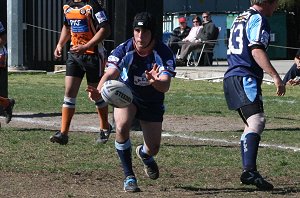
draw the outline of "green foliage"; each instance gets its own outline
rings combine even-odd
[[[285,10],[290,11],[294,11],[293,9],[300,6],[300,1],[298,0],[279,0],[279,9],[283,11]]]

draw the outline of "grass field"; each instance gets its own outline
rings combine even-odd
[[[265,108],[268,123],[276,125],[265,131],[262,138],[262,143],[268,145],[274,145],[274,147],[263,147],[259,150],[258,167],[262,174],[268,177],[275,187],[273,191],[267,192],[257,191],[253,186],[242,186],[239,182],[241,167],[239,146],[235,144],[230,144],[211,141],[201,141],[201,139],[221,139],[230,142],[238,141],[242,130],[228,131],[207,131],[195,130],[187,134],[195,139],[181,138],[175,135],[163,137],[160,152],[156,158],[161,170],[161,178],[155,181],[150,181],[144,176],[141,162],[133,155],[134,168],[137,174],[142,191],[132,197],[278,197],[300,197],[300,134],[299,130],[300,110],[299,100],[300,96],[300,87],[287,87],[287,94],[283,97],[275,97],[275,86],[264,84],[263,89]],[[79,132],[72,134],[70,143],[66,146],[62,146],[50,143],[49,138],[53,131],[42,129],[11,127],[7,125],[1,129],[0,156],[0,197],[129,197],[129,195],[122,192],[122,173],[118,158],[115,152],[113,137],[106,145],[95,145],[94,140],[96,134]],[[190,81],[174,79],[170,90],[166,96],[167,115],[173,115],[219,117],[226,119],[239,119],[235,112],[228,111],[223,97],[222,84],[203,81]],[[61,104],[64,92],[63,75],[16,75],[9,75],[9,95],[14,97],[17,102],[15,109],[16,114],[23,112],[40,113],[60,113]],[[85,87],[84,82],[77,100],[77,113],[90,114],[95,112],[94,106],[87,102],[87,95],[84,91]],[[143,141],[140,132],[136,132],[131,135],[134,147]],[[288,147],[298,148],[298,151],[279,148],[279,144]],[[186,135],[186,131],[181,131]]]

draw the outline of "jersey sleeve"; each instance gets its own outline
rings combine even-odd
[[[123,43],[116,47],[111,53],[108,58],[107,64],[107,68],[114,68],[118,70],[121,73],[125,64],[126,60],[126,56],[124,55],[128,54],[126,52],[126,43]],[[134,53],[132,52],[127,52],[130,53]]]
[[[155,52],[154,51],[155,61],[159,66],[159,69],[160,75],[168,75],[172,77],[175,77],[176,74],[175,69],[176,67],[174,54],[172,52],[166,45],[160,42],[159,46]]]
[[[264,24],[263,19],[259,14],[255,14],[251,16],[247,24],[246,32],[249,42],[249,47],[262,47],[265,49],[268,47],[269,43],[269,39],[270,37],[269,32],[267,28]]]
[[[96,27],[98,28],[96,29],[99,29],[105,25],[105,24],[109,22],[107,13],[105,11],[102,7],[97,1],[93,0],[91,0],[90,3],[91,7],[92,5],[93,10],[92,17]]]

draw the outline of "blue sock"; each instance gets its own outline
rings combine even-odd
[[[252,133],[243,134],[241,137],[241,153],[243,165],[243,169],[249,171],[253,170],[254,171],[258,170],[257,169],[256,164],[258,150],[260,138],[260,135],[256,133],[250,132]]]
[[[117,151],[119,157],[121,161],[123,169],[125,176],[125,177],[130,176],[134,176],[134,173],[132,167],[132,159],[131,154],[132,148],[131,150],[131,145],[130,138],[123,143],[117,143],[119,142],[115,141],[115,147]]]
[[[140,148],[139,153],[143,160],[144,164],[148,165],[152,165],[151,164],[154,160],[154,158],[146,153],[144,146],[144,145]]]

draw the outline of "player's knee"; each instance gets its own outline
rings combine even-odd
[[[130,126],[125,125],[121,124],[120,124],[116,122],[115,125],[115,127],[116,135],[123,139],[124,138],[128,137],[129,136]]]
[[[63,107],[70,108],[75,108],[76,104],[76,98],[66,97],[65,95],[63,103]]]
[[[263,134],[262,133],[265,127],[266,121],[265,116],[264,118],[264,114],[260,113],[250,116],[247,120],[249,133],[250,132],[254,132],[259,134]]]

